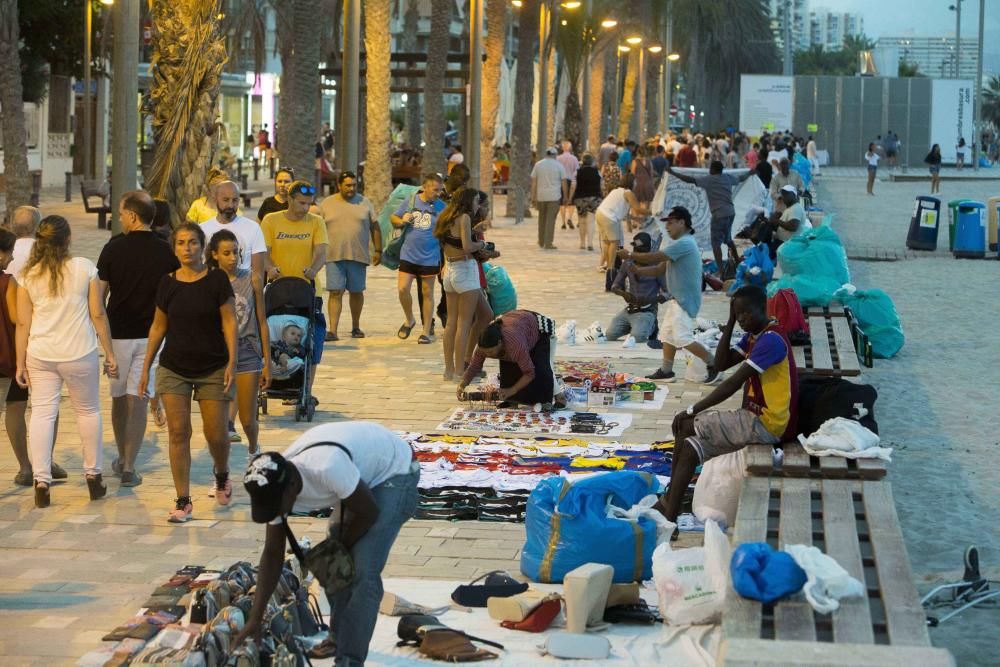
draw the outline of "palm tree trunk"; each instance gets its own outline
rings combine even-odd
[[[534,61],[537,50],[537,37],[539,29],[539,7],[538,0],[524,0],[520,13],[518,28],[519,40],[517,58],[514,102],[515,108],[512,121],[511,136],[511,166],[510,181],[514,191],[508,195],[506,216],[514,218],[519,210],[526,216],[530,215],[529,202],[532,149],[531,142],[532,118],[532,106],[535,87],[534,74]]]
[[[4,159],[4,175],[6,195],[6,215],[8,221],[12,221],[15,208],[30,203],[30,182],[26,141],[27,137],[23,107],[23,95],[19,49],[20,43],[17,0],[0,0],[0,101]]]
[[[416,94],[411,94],[407,97],[405,119],[407,142],[411,148],[418,149],[420,144],[422,131],[421,126],[421,97]],[[412,53],[417,50],[416,44],[419,16],[418,0],[409,0],[404,16],[404,31],[402,36],[403,48],[406,52]],[[419,84],[419,80],[409,79],[409,85],[414,88]]]
[[[179,216],[183,216],[193,200],[200,197],[205,171],[212,166],[217,128],[218,102],[222,71],[227,60],[225,38],[220,28],[216,0],[184,0],[180,2],[159,2],[151,4],[154,29],[153,53],[150,64],[153,82],[149,90],[154,113],[153,124],[155,152],[146,187],[152,196],[168,201]]]
[[[501,70],[506,40],[507,4],[500,0],[490,0],[486,6],[486,24],[487,36],[485,42],[485,52],[486,58],[483,70],[482,95],[480,167],[480,188],[492,194],[493,152],[496,121],[499,105]]]
[[[426,171],[444,173],[446,169],[446,161],[444,155],[444,136],[446,128],[443,99],[443,92],[450,38],[450,25],[453,0],[431,0],[431,26],[428,46],[426,75],[424,87],[424,104],[425,112],[424,135],[425,148],[423,158]]]
[[[629,54],[622,100],[619,111],[619,122],[618,135],[621,140],[628,139],[632,116],[635,110],[635,96],[637,84],[639,66],[637,49],[633,49]]]
[[[580,101],[574,84],[570,89],[567,97],[563,129],[563,136],[572,143],[573,149],[579,152],[583,148],[582,139],[583,129],[582,112],[580,106]]]
[[[299,178],[310,181],[315,180],[315,165],[314,146],[318,136],[317,111],[320,77],[318,66],[320,59],[320,42],[314,34],[316,20],[322,9],[320,0],[291,0],[291,13],[290,32],[282,35],[280,52],[282,57],[282,85],[279,109],[276,147],[282,166],[291,167]]]
[[[597,147],[602,143],[601,130],[601,124],[603,113],[604,92],[605,86],[604,78],[606,58],[606,54],[601,53],[593,56],[591,64],[591,86],[590,108],[583,111],[587,118],[587,128],[588,144],[593,148]]]
[[[367,71],[366,115],[367,143],[365,166],[365,193],[379,211],[388,199],[392,189],[390,148],[392,143],[390,113],[390,61],[391,39],[390,28],[391,0],[368,0],[365,4],[365,44]]]

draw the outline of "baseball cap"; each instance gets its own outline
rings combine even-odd
[[[251,519],[257,523],[268,523],[281,514],[281,503],[284,492],[291,480],[290,464],[281,454],[274,452],[265,452],[254,457],[248,465],[244,478],[244,487],[251,498]]]
[[[558,155],[558,148],[554,146],[549,146],[546,150],[546,155]]]
[[[781,187],[781,192],[789,192],[797,195],[797,190],[794,185],[789,184],[785,185]]]
[[[652,240],[650,235],[645,232],[639,232],[634,237],[631,244],[636,251],[641,252],[650,252],[652,245]]]

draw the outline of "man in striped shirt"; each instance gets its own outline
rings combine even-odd
[[[542,403],[546,408],[566,406],[561,392],[557,393],[553,363],[555,347],[555,336],[541,332],[539,315],[531,311],[515,310],[506,313],[496,319],[485,328],[474,351],[472,358],[457,388],[457,395],[462,401],[465,388],[482,369],[486,358],[498,359],[500,363],[500,389],[499,396],[502,402],[498,407],[510,407],[516,403],[529,404]]]

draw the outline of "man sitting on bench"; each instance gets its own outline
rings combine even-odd
[[[777,323],[768,319],[766,291],[758,286],[744,286],[735,292],[731,301],[729,319],[723,330],[715,356],[715,368],[720,372],[739,364],[736,370],[707,396],[676,415],[672,425],[675,444],[672,461],[672,472],[668,491],[661,498],[657,508],[668,520],[676,523],[683,497],[697,466],[717,456],[735,452],[750,444],[772,445],[793,438],[796,430],[797,373],[791,346]],[[728,411],[709,410],[733,395],[742,385],[743,389],[742,409]],[[731,339],[736,322],[745,333],[735,346],[731,346]]]

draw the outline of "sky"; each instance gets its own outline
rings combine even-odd
[[[824,7],[833,11],[854,12],[863,14],[865,33],[874,40],[882,35],[953,36],[955,28],[955,13],[947,8],[957,0],[810,0],[811,8]],[[984,71],[1000,74],[1000,0],[985,0]],[[962,38],[978,36],[979,0],[963,0],[962,5]]]

